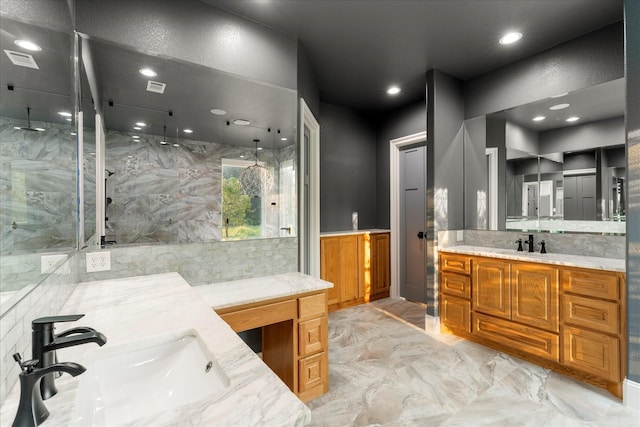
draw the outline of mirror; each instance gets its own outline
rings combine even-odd
[[[477,140],[486,138],[486,145],[496,147],[504,152],[505,162],[502,168],[498,165],[499,179],[504,179],[504,190],[497,194],[505,199],[498,204],[505,210],[498,215],[504,215],[499,228],[509,230],[563,232],[586,232],[616,234],[624,234],[626,229],[624,222],[626,209],[624,113],[624,78],[574,92],[563,94],[537,102],[488,115],[483,120],[482,134],[472,132],[479,118],[465,121],[465,164],[479,163],[482,167],[480,175],[487,176],[491,169],[485,164],[472,160],[471,156],[480,156],[467,148],[466,138],[470,135]]]
[[[104,243],[110,245],[128,245],[158,243],[167,244],[262,238],[292,237],[296,235],[297,216],[296,181],[296,91],[247,80],[216,70],[167,58],[149,55],[96,39],[89,39],[97,90],[92,99],[101,100],[105,134],[104,180],[96,183],[104,188]],[[272,184],[256,194],[247,194],[248,169],[255,169],[267,175]],[[82,93],[92,93],[88,78],[84,78]],[[145,77],[140,70],[151,69],[155,75]],[[83,104],[90,103],[91,99],[84,99]]]
[[[72,35],[68,32],[55,30],[16,20],[3,16],[0,43],[3,58],[0,62],[0,162],[0,222],[2,229],[0,244],[0,313],[4,313],[53,271],[60,260],[66,258],[66,253],[77,248],[76,231],[77,194],[76,189],[77,143],[74,122],[74,99],[72,95],[72,73],[71,69]],[[16,40],[30,40],[40,48],[30,50],[16,44]]]

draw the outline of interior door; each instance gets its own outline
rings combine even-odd
[[[414,148],[409,148],[400,152],[400,247],[399,263],[400,267],[400,296],[412,301],[426,303],[427,240],[425,233],[426,227],[426,146]]]

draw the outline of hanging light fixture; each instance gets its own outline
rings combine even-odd
[[[254,197],[258,197],[269,193],[273,186],[274,179],[273,175],[269,169],[263,166],[258,164],[258,139],[254,139],[255,147],[255,164],[244,169],[240,177],[240,181],[245,194]]]
[[[166,132],[166,124],[163,128],[163,138],[160,142],[161,145],[167,145]]]
[[[30,116],[30,112],[31,108],[30,107],[26,107],[27,113],[27,126],[25,127],[16,126],[14,129],[19,130],[32,131],[43,132],[46,130],[45,129],[38,127],[32,127],[31,125]]]

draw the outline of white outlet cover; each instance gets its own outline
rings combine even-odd
[[[457,230],[456,238],[458,242],[463,241],[464,239],[464,231],[462,230]]]
[[[111,267],[110,266],[110,251],[103,251],[99,252],[86,253],[86,272],[90,272],[109,271]]]
[[[68,256],[67,254],[53,254],[49,255],[41,255],[41,273],[45,273],[47,274],[52,273],[61,265],[65,262]]]

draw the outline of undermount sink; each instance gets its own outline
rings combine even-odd
[[[76,425],[89,426],[110,426],[130,424],[144,417],[176,408],[183,405],[204,399],[229,386],[229,379],[195,330],[190,329],[111,347],[105,346],[87,353],[83,363],[87,370],[80,377],[75,404],[74,421]]]

